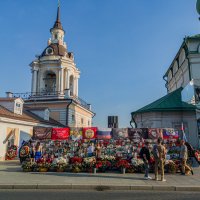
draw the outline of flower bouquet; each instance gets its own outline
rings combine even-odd
[[[10,146],[6,154],[6,160],[13,160],[17,155],[17,146],[15,145],[11,145],[13,146]]]
[[[96,158],[94,157],[86,157],[88,158],[84,158],[83,161],[82,166],[86,171],[91,172],[92,172],[93,168],[97,168],[96,165]]]
[[[66,159],[63,158],[63,157],[59,157],[61,158],[58,158],[57,163],[55,164],[57,164],[56,168],[57,172],[64,172],[65,168],[67,167],[67,163]]]
[[[165,170],[169,173],[176,173],[177,171],[177,167],[175,162],[171,160],[167,160],[169,161],[166,161],[165,166]]]
[[[22,168],[24,172],[31,172],[33,167],[33,163],[31,161],[27,160],[28,161],[24,161],[22,164]]]
[[[98,168],[99,168],[101,172],[105,172],[106,170],[111,168],[112,165],[110,161],[105,160],[101,161],[97,161],[101,163],[100,164]]]
[[[130,164],[127,160],[123,159],[119,160],[116,164],[116,167],[121,170],[124,175],[126,169],[130,168]]]
[[[36,162],[39,169],[39,172],[47,172],[51,164],[51,163],[46,161],[46,160],[47,159],[41,158],[36,161],[38,162]]]
[[[83,159],[80,157],[72,157],[70,160],[70,161],[72,168],[72,172],[77,173],[81,171]]]
[[[100,158],[100,160],[105,161],[109,161],[109,164],[111,164],[111,166],[109,166],[110,168],[115,166],[116,164],[116,157],[111,155],[101,155]]]

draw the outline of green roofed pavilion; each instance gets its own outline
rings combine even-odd
[[[183,88],[180,88],[176,90],[155,101],[134,112],[130,113],[133,115],[140,113],[153,112],[174,111],[194,111],[197,109],[195,105],[189,104],[187,103],[182,101],[181,96],[181,92]]]

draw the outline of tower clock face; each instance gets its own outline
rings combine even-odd
[[[49,55],[53,54],[53,49],[51,48],[47,48],[46,53]]]

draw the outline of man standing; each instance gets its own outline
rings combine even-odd
[[[188,154],[188,150],[186,144],[185,146],[185,141],[183,140],[181,140],[180,154],[181,166],[182,173],[180,174],[185,175],[185,169],[189,170],[192,174],[193,176],[193,171],[187,164]]]
[[[152,154],[154,154],[155,162],[155,180],[158,181],[158,166],[160,167],[161,173],[161,181],[165,182],[166,180],[164,178],[164,165],[166,153],[166,151],[165,147],[161,144],[162,140],[162,138],[158,138],[157,143],[158,144],[154,147],[154,151],[157,151],[157,153],[153,152],[155,153]],[[157,154],[157,156],[155,156],[156,154]]]
[[[149,146],[149,142],[146,142],[144,148],[143,146],[140,152],[140,157],[143,159],[144,163],[145,170],[145,174],[144,178],[145,180],[152,179],[149,175],[149,169],[150,155]]]

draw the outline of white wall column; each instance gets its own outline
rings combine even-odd
[[[36,95],[37,85],[37,73],[38,69],[34,68],[33,67],[32,74],[32,91],[33,95]]]
[[[57,88],[59,94],[61,91],[61,72],[59,68],[58,73],[58,87]]]
[[[61,66],[60,73],[60,93],[63,94],[64,88],[64,71],[62,67]]]
[[[66,70],[66,82],[65,89],[69,89],[69,70]]]
[[[74,76],[73,89],[73,95],[76,96],[77,96],[76,89],[77,78],[75,77]]]
[[[78,98],[78,81],[79,79],[77,77],[76,82],[76,95]]]

